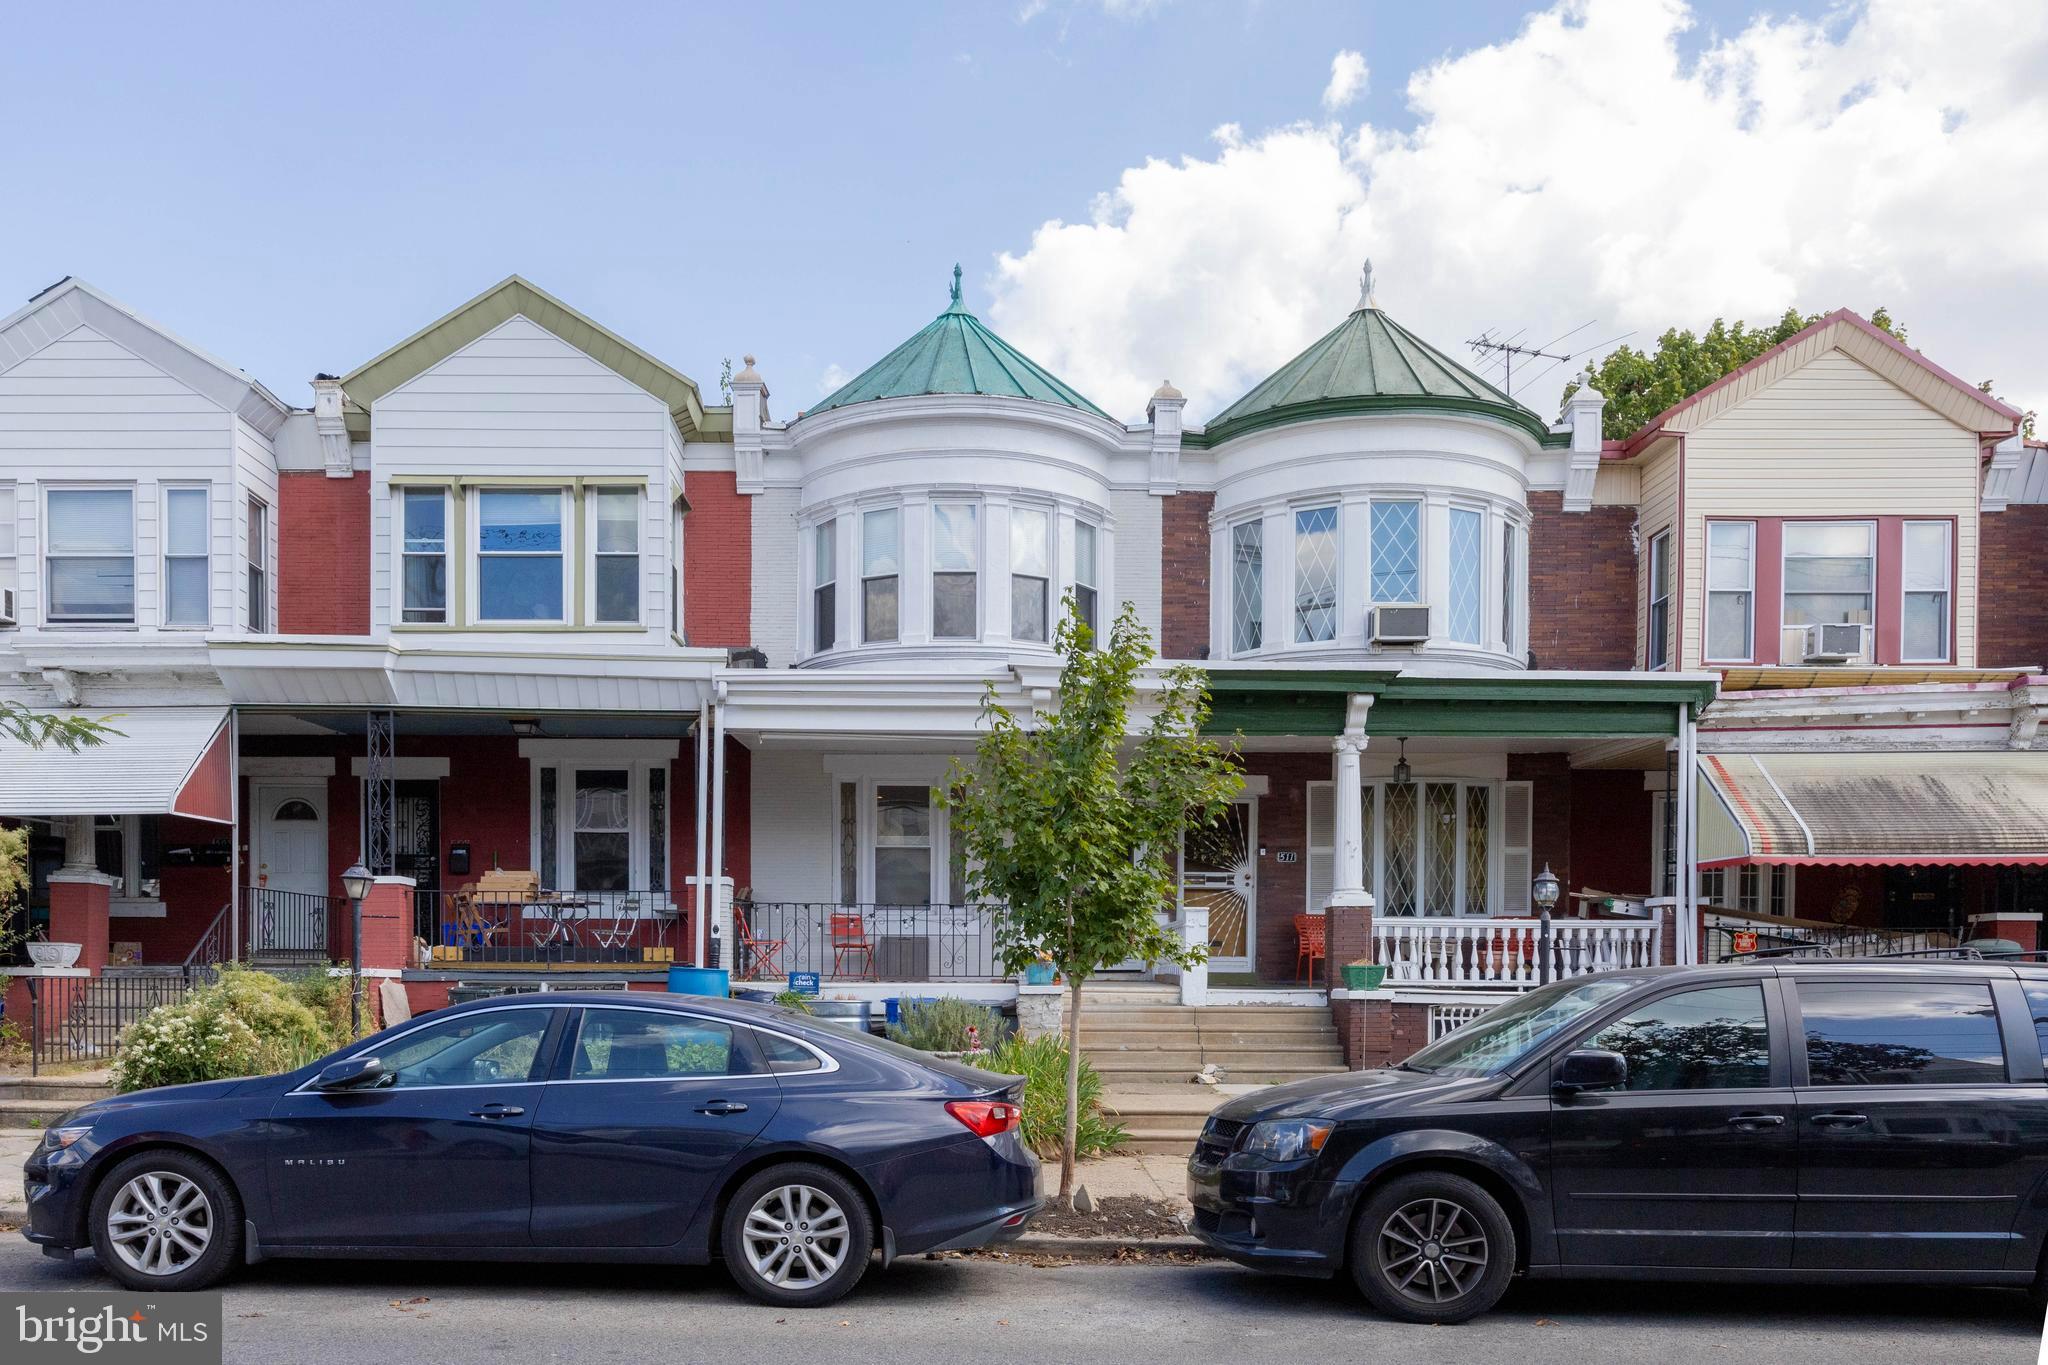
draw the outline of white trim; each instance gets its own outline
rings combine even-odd
[[[1957,639],[1956,618],[1957,595],[1955,582],[1957,563],[1957,521],[1949,518],[1903,518],[1901,526],[1899,576],[1899,657],[1902,664],[1948,665],[1953,657]],[[1915,525],[1932,525],[1940,527],[1943,531],[1941,564],[1944,587],[1939,591],[1944,600],[1942,651],[1938,656],[1924,658],[1907,655],[1906,602],[1913,595],[1931,595],[1927,589],[1911,589],[1907,585],[1909,551],[1908,535]],[[1873,618],[1873,651],[1876,626]],[[1875,604],[1875,579],[1872,598]]]
[[[465,621],[474,626],[514,628],[569,624],[576,621],[575,576],[577,529],[574,513],[576,504],[571,486],[567,481],[555,487],[538,487],[479,483],[466,488],[464,551],[467,558]],[[558,551],[490,552],[491,558],[544,558],[553,553],[560,561],[560,611],[555,618],[486,618],[481,611],[481,580],[485,553],[480,549],[482,526],[481,506],[483,495],[495,493],[537,494],[551,491],[557,499],[557,522],[562,542]]]
[[[450,759],[442,757],[398,756],[392,760],[392,776],[394,780],[446,780],[450,775]],[[355,756],[351,759],[350,770],[352,776],[359,779],[368,777],[368,758]]]
[[[1703,519],[1701,578],[1703,592],[1700,643],[1702,665],[1718,663],[1745,664],[1759,660],[1757,635],[1758,609],[1756,578],[1758,550],[1758,523],[1755,519],[1707,517]],[[1708,654],[1708,643],[1712,636],[1711,605],[1716,592],[1727,594],[1742,593],[1748,598],[1747,650],[1740,658],[1714,658]],[[1746,587],[1715,589],[1712,584],[1712,531],[1715,525],[1745,525],[1749,535],[1747,557],[1748,572]],[[1783,627],[1783,612],[1782,541],[1779,615],[1781,634]],[[1775,654],[1766,662],[1775,665]]]

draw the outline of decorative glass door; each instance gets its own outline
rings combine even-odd
[[[1256,890],[1255,856],[1256,842],[1254,807],[1248,800],[1231,803],[1217,821],[1186,834],[1181,861],[1181,905],[1207,907],[1209,963],[1212,970],[1251,971],[1255,936]]]

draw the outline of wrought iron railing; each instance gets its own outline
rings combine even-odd
[[[324,963],[334,956],[346,956],[346,952],[336,952],[330,935],[335,916],[347,916],[347,900],[322,894],[250,886],[242,889],[248,930],[248,956],[255,961],[292,961]]]
[[[1806,953],[1836,957],[1855,957],[1938,950],[1957,947],[1959,940],[1949,925],[1910,927],[1837,926],[1810,921],[1789,922],[1761,917],[1735,917],[1717,911],[1706,918],[1703,960],[1710,963],[1741,961],[1759,954],[1784,956]]]
[[[213,966],[234,957],[230,923],[231,905],[224,905],[185,957],[182,966],[186,968]]]
[[[529,896],[466,890],[417,892],[415,902],[429,963],[468,964],[585,964],[656,965],[671,962],[690,944],[688,911],[671,892],[660,890],[539,891]]]
[[[29,1047],[32,1075],[51,1065],[110,1062],[125,1030],[155,1007],[180,1002],[190,991],[213,980],[212,968],[114,969],[98,977],[25,977],[30,996]]]
[[[751,901],[734,903],[734,941],[727,954],[739,979],[782,980],[791,972],[816,972],[823,980],[916,981],[977,981],[999,979],[993,913],[987,905],[855,904]]]

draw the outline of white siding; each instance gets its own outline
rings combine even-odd
[[[1109,496],[1110,510],[1115,522],[1112,534],[1111,572],[1114,578],[1103,595],[1105,606],[1101,625],[1106,628],[1126,600],[1134,604],[1139,618],[1158,644],[1162,629],[1162,570],[1163,500],[1145,491],[1114,490]]]
[[[837,846],[834,784],[819,753],[765,748],[754,752],[751,766],[753,874],[755,898],[764,901],[828,902],[838,900],[833,859]]]
[[[805,592],[802,583],[797,535],[797,514],[800,496],[796,488],[772,488],[752,497],[751,632],[752,643],[765,652],[771,667],[784,668],[796,661],[799,636],[799,614]]]
[[[250,559],[248,504],[254,498],[266,507],[265,524],[267,543],[263,548],[268,597],[263,618],[270,633],[278,631],[278,603],[279,485],[272,442],[239,418],[235,424],[235,491],[228,511],[234,551],[225,567],[230,578],[231,614],[224,618],[217,603],[215,611],[216,625],[225,620],[244,630],[250,624],[247,569]],[[213,565],[215,584],[220,582],[222,565]]]
[[[1649,544],[1660,531],[1672,530],[1671,551],[1676,556],[1682,537],[1677,533],[1679,459],[1675,448],[1649,457],[1643,464],[1640,474],[1641,500],[1637,520],[1638,539],[1635,667],[1647,668],[1648,650],[1647,636],[1650,598]],[[1683,573],[1691,573],[1692,559],[1688,553],[1684,564],[1671,564],[1671,587],[1674,597],[1682,597]],[[1680,616],[1675,603],[1666,632],[1666,657],[1676,661],[1669,636]]]

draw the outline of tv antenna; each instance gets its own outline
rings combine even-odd
[[[1512,397],[1513,366],[1517,357],[1563,362],[1571,358],[1570,353],[1554,353],[1542,348],[1518,345],[1513,337],[1503,340],[1495,337],[1490,328],[1466,343],[1476,352],[1496,358],[1504,365],[1503,388]]]

